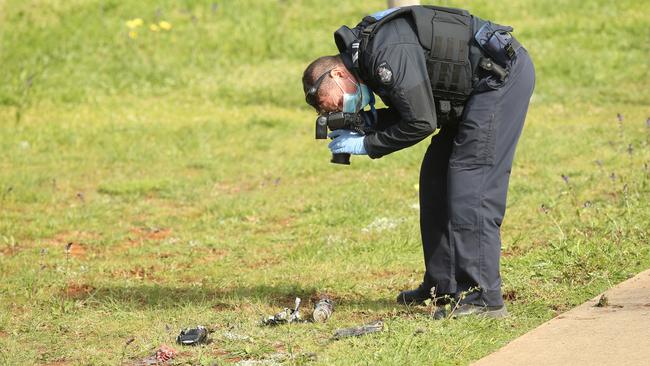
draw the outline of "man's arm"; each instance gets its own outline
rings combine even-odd
[[[363,145],[371,158],[377,158],[413,145],[422,140],[434,132],[437,125],[435,107],[432,94],[423,51],[419,44],[408,43],[389,45],[380,50],[376,51],[370,63],[372,75],[375,82],[381,84],[385,91],[384,95],[390,99],[390,108],[378,112],[378,126],[377,131],[366,136]]]

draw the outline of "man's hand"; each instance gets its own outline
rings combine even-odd
[[[331,131],[331,133],[327,136],[334,139],[329,143],[328,147],[333,154],[346,153],[356,155],[367,155],[364,145],[364,136],[352,131],[343,129]]]

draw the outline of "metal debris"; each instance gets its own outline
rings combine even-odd
[[[300,315],[299,306],[300,308],[301,298],[296,297],[295,301],[295,305],[294,309],[285,308],[277,314],[262,319],[262,325],[271,326],[286,324],[297,322],[302,322]]]
[[[328,298],[323,298],[315,304],[314,309],[312,316],[314,322],[326,322],[332,315],[334,308],[334,304],[332,300]]]
[[[203,326],[199,325],[195,328],[188,328],[181,331],[176,340],[178,344],[187,345],[195,345],[207,342],[208,330]]]
[[[381,320],[377,320],[377,321],[358,327],[339,329],[335,331],[333,338],[338,339],[355,336],[360,336],[372,333],[381,332],[383,329],[383,323]]]

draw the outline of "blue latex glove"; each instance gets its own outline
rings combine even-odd
[[[347,153],[355,155],[367,155],[364,145],[364,136],[349,130],[339,129],[331,132],[328,136],[333,139],[328,146],[332,153],[336,154],[343,153]]]

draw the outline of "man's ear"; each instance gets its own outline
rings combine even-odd
[[[333,77],[335,76],[341,78],[342,78],[346,77],[348,73],[347,70],[344,66],[337,66],[330,71],[330,75]]]

